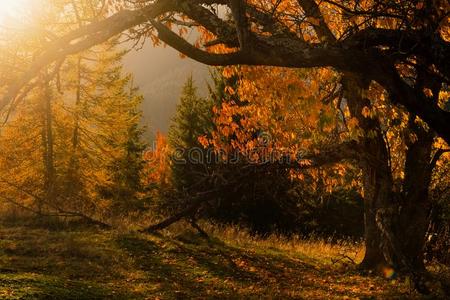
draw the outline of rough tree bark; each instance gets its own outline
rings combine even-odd
[[[369,86],[369,82],[362,80],[353,74],[347,74],[343,75],[342,82],[344,92],[344,96],[347,101],[351,116],[357,119],[360,127],[364,132],[365,136],[360,146],[362,149],[360,153],[359,163],[361,167],[363,174],[364,208],[365,240],[366,249],[364,258],[361,264],[361,268],[373,269],[377,269],[387,264],[386,258],[380,246],[383,244],[383,238],[377,224],[377,213],[379,209],[386,208],[392,199],[392,193],[393,183],[389,163],[389,154],[387,150],[386,144],[382,136],[378,120],[366,117],[362,115],[362,111],[365,106],[370,107],[370,100],[366,98]],[[374,132],[373,138],[368,138],[366,134],[370,132]]]
[[[363,181],[365,208],[365,234],[366,252],[361,267],[365,268],[374,269],[389,265],[401,270],[419,273],[425,271],[423,259],[426,232],[428,225],[428,218],[430,206],[430,201],[428,194],[433,168],[431,154],[435,135],[431,130],[427,130],[415,122],[415,115],[410,115],[408,131],[415,134],[416,139],[410,140],[406,139],[407,146],[404,170],[405,176],[400,186],[400,190],[396,190],[394,185],[387,142],[383,137],[380,124],[377,119],[367,118],[362,115],[363,106],[371,107],[370,100],[366,98],[368,83],[351,74],[345,74],[342,81],[346,99],[352,116],[358,119],[359,125],[366,133],[372,131],[371,138],[365,137],[361,146],[360,164],[363,172]]]
[[[417,136],[417,140],[409,144],[406,156],[405,167],[405,176],[401,192],[399,198],[399,215],[395,230],[396,235],[399,239],[399,243],[405,255],[409,260],[412,268],[416,270],[425,270],[424,261],[424,252],[426,236],[426,232],[429,224],[428,218],[431,207],[431,203],[429,197],[429,189],[432,173],[432,168],[430,164],[431,158],[432,146],[434,139],[434,135],[415,124],[411,124],[415,127],[414,131]]]

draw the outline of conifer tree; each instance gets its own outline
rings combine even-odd
[[[198,95],[198,91],[191,74],[186,81],[183,87],[179,105],[177,107],[176,114],[172,121],[168,136],[170,145],[175,148],[186,148],[201,147],[198,137],[209,132],[212,125],[212,109],[211,100],[203,98]]]
[[[123,71],[121,61],[126,52],[119,49],[118,39],[113,39],[73,57],[68,57],[56,67],[57,73],[50,67],[43,71],[37,82],[34,90],[23,97],[21,104],[3,126],[0,135],[0,148],[6,155],[0,158],[0,194],[8,203],[42,215],[87,215],[101,217],[126,212],[140,207],[143,189],[141,181],[143,162],[142,153],[145,146],[141,139],[142,131],[140,106],[142,99],[132,81],[132,77]],[[48,2],[48,15],[43,16],[48,25],[63,31],[65,27],[58,24],[64,21],[67,26],[79,26],[81,15],[87,18],[97,17],[95,0]],[[21,54],[26,65],[30,46],[41,41],[30,41],[26,44],[17,44],[17,53],[1,48],[2,54],[9,57]],[[17,142],[22,143],[23,151],[17,151]],[[5,110],[3,116],[10,112]]]
[[[115,143],[111,137],[109,146],[119,149],[120,155],[110,161],[107,167],[109,173],[107,185],[101,188],[102,192],[102,196],[112,200],[112,207],[115,214],[122,214],[130,211],[141,210],[145,208],[143,199],[144,187],[142,179],[144,164],[143,153],[147,145],[142,140],[142,136],[145,130],[140,126],[141,112],[139,109],[143,97],[138,94],[138,89],[132,86],[133,82],[129,81],[130,87],[128,98],[125,94],[124,96],[124,105],[125,111],[121,113],[125,115],[124,132],[124,139]],[[131,76],[126,77],[130,81]]]
[[[206,99],[199,96],[197,88],[191,74],[183,87],[179,105],[177,107],[176,114],[172,121],[168,135],[168,141],[172,151],[171,163],[172,179],[173,186],[180,199],[185,195],[190,195],[202,189],[201,184],[210,167],[211,153],[203,147],[198,138],[209,134],[213,125],[212,114],[212,110],[213,104],[211,99]],[[168,201],[162,206],[167,206],[165,210],[174,210],[186,204],[179,200]]]
[[[271,170],[270,164],[263,165],[253,164],[248,160],[247,153],[221,151],[204,141],[212,139],[214,134],[220,134],[218,127],[227,125],[217,122],[216,117],[222,108],[222,104],[233,103],[240,106],[249,105],[244,101],[240,101],[238,95],[231,95],[228,91],[237,88],[239,79],[236,75],[226,79],[222,74],[222,69],[211,70],[212,85],[208,86],[209,94],[207,100],[198,97],[196,88],[191,77],[188,78],[183,90],[178,108],[169,133],[169,141],[173,154],[171,161],[172,179],[175,194],[162,200],[160,207],[167,212],[176,212],[188,207],[197,199],[199,195],[204,195],[205,204],[191,217],[195,219],[199,217],[205,217],[227,223],[239,223],[247,225],[257,232],[266,233],[275,228],[292,227],[295,219],[291,217],[296,211],[292,207],[293,203],[286,193],[292,185],[286,170]],[[223,148],[232,149],[232,145],[239,142],[238,136],[222,136],[216,138],[222,141]],[[243,116],[236,114],[231,117],[234,122],[238,122]],[[258,132],[253,132],[250,138],[258,139]]]

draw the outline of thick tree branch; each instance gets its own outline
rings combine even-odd
[[[400,76],[393,65],[380,62],[379,69],[373,68],[367,72],[373,80],[377,81],[380,85],[384,87],[389,94],[390,99],[393,103],[403,105],[409,112],[418,116],[423,120],[440,136],[448,143],[450,144],[450,112],[443,110],[435,103],[427,98],[422,92],[418,92],[404,81]]]
[[[296,167],[301,169],[314,168],[325,166],[342,162],[346,160],[359,160],[361,152],[358,150],[362,148],[357,142],[352,140],[335,145],[327,145],[324,147],[322,147],[318,153],[304,153],[301,155],[301,159],[308,160],[311,162],[307,165],[302,164],[301,162],[296,164]]]
[[[313,0],[296,0],[303,9],[305,13],[308,18],[314,18],[319,23],[313,22],[312,25],[316,33],[321,41],[330,42],[335,42],[336,38],[326,23],[322,14],[320,11],[319,5]]]
[[[220,38],[232,37],[236,40],[235,29],[231,25],[218,17],[209,10],[202,6],[196,5],[190,2],[188,2],[181,6],[176,7],[174,11],[184,14],[192,20],[194,20],[199,24],[215,35]]]
[[[338,47],[313,47],[300,40],[289,40],[283,37],[254,37],[251,46],[251,53],[239,51],[234,53],[222,54],[211,53],[200,49],[194,46],[162,24],[156,21],[151,21],[152,25],[158,31],[159,37],[165,43],[189,57],[204,64],[220,66],[243,64],[250,65],[283,66],[281,67],[309,67],[332,66],[341,69],[352,69],[356,67],[363,68],[358,64],[348,64],[343,62],[352,57],[359,56],[362,60],[364,57],[358,53],[350,53]]]
[[[158,37],[165,43],[175,49],[187,56],[195,60],[203,63],[209,65],[232,65],[244,63],[245,57],[241,52],[237,52],[228,54],[217,54],[208,52],[200,49],[194,46],[178,35],[164,25],[159,22],[155,21],[151,21],[151,23],[158,33]]]
[[[439,33],[428,35],[419,30],[406,30],[368,27],[357,32],[346,39],[343,43],[343,47],[348,48],[357,48],[364,49],[386,47],[389,49],[389,55],[404,60],[413,54],[419,57],[424,57],[431,61],[447,81],[450,79],[450,60],[447,58],[450,57],[450,43],[444,40]]]
[[[440,36],[422,34],[423,30],[417,32],[421,38],[414,37],[416,33],[406,33],[399,30],[391,30],[379,28],[371,28],[360,30],[343,41],[321,44],[307,43],[294,33],[289,31],[274,32],[258,36],[255,32],[248,36],[249,41],[244,43],[246,50],[237,52],[224,54],[211,53],[195,47],[160,23],[157,18],[168,12],[182,13],[203,26],[229,45],[235,45],[240,38],[232,26],[207,10],[205,5],[218,4],[230,5],[229,1],[198,0],[194,1],[178,0],[159,0],[141,9],[133,11],[122,11],[102,21],[82,27],[51,43],[38,57],[23,77],[10,87],[7,94],[0,103],[0,109],[9,104],[26,84],[38,75],[41,69],[65,56],[85,50],[131,28],[151,21],[157,30],[160,37],[165,43],[193,59],[209,65],[234,65],[238,64],[276,66],[298,68],[321,67],[332,67],[342,72],[350,72],[369,80],[375,80],[387,90],[393,102],[402,105],[410,112],[419,116],[446,141],[450,144],[450,113],[430,102],[402,79],[395,67],[397,63],[404,61],[410,55],[430,57],[431,63],[447,78],[450,72],[449,59],[449,43],[443,41]],[[314,25],[318,35],[328,40],[332,39],[332,33],[327,26],[316,2],[312,0],[297,0],[308,15],[318,19],[319,23]],[[270,15],[260,13],[250,5],[245,4],[248,15],[259,20],[263,23],[270,23]],[[403,45],[411,50],[406,54],[402,53]],[[273,23],[282,26],[277,20],[273,19]],[[392,51],[400,53],[394,56]],[[391,49],[386,53],[385,48]]]
[[[249,39],[249,31],[247,18],[246,13],[246,1],[242,0],[230,0],[230,6],[233,16],[235,22],[235,26],[240,46],[241,51],[245,53],[250,49],[249,44],[250,40]]]
[[[78,53],[106,41],[111,38],[129,29],[141,24],[166,12],[174,5],[175,0],[161,0],[142,9],[133,11],[124,10],[104,20],[81,27],[50,43],[31,65],[29,69],[14,85],[10,86],[6,94],[0,102],[0,111],[13,100],[24,86],[39,74],[42,69],[54,62],[63,59],[65,56]]]

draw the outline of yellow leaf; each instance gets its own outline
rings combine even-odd
[[[310,23],[315,26],[319,26],[320,24],[320,20],[317,18],[312,17],[308,17],[307,20]]]
[[[354,118],[349,119],[347,123],[348,123],[348,127],[351,129],[352,129],[356,128],[359,124],[358,120],[357,119],[353,117]]]
[[[235,90],[231,87],[230,86],[226,86],[225,88],[225,92],[229,94],[229,95],[233,95],[235,94]]]
[[[234,74],[233,69],[230,67],[225,67],[223,70],[222,75],[226,78],[231,78]]]
[[[362,108],[362,115],[366,118],[368,118],[370,115],[370,110],[367,106],[364,106],[363,110]]]

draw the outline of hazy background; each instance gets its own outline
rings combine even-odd
[[[209,71],[208,66],[199,63],[187,58],[180,58],[178,52],[169,47],[153,47],[148,41],[146,46],[140,50],[132,50],[125,58],[124,63],[126,70],[134,74],[135,85],[139,86],[141,92],[145,99],[142,106],[144,116],[142,121],[147,128],[147,137],[150,138],[158,131],[165,133],[167,132],[171,119],[175,112],[182,88],[188,76],[192,74],[196,84],[198,86],[200,95],[206,96],[207,92],[207,86],[206,82],[209,77]]]

